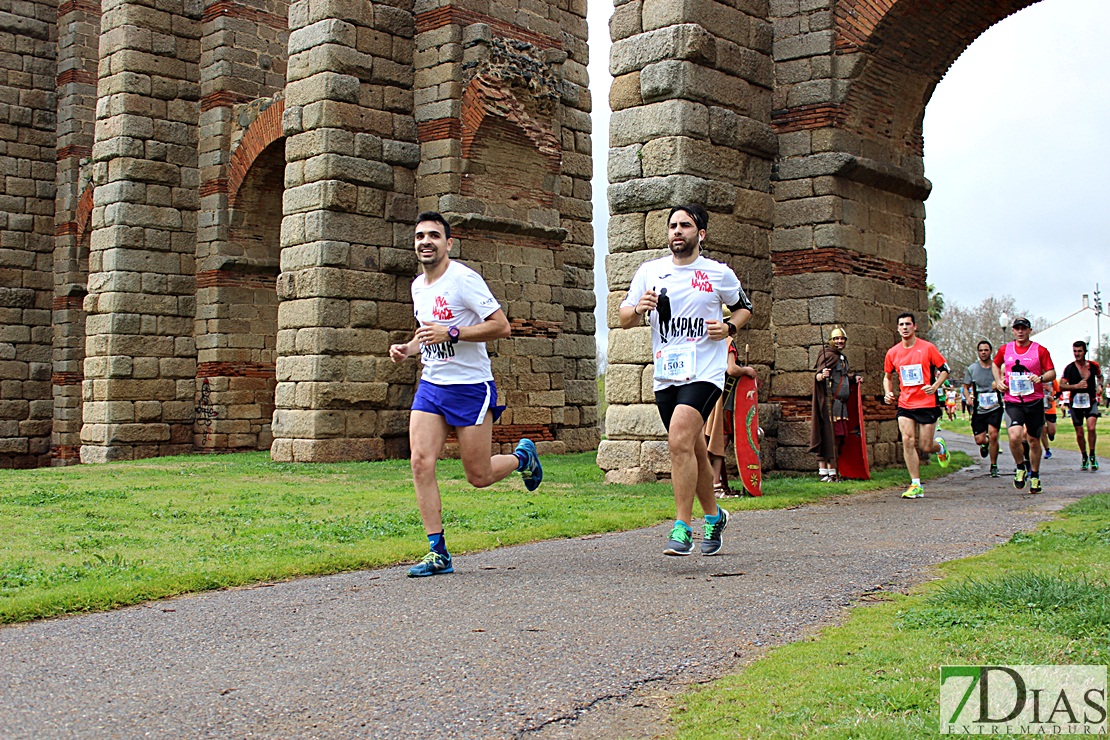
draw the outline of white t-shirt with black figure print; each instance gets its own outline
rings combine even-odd
[[[708,337],[706,322],[710,320],[723,320],[723,306],[736,306],[751,310],[751,304],[744,292],[734,271],[728,266],[701,256],[688,265],[676,265],[670,255],[642,264],[634,276],[628,295],[621,305],[634,307],[647,290],[654,290],[659,296],[658,308],[648,314],[652,335],[654,374],[654,390],[705,380],[723,389],[727,366],[728,340],[715,341]]]

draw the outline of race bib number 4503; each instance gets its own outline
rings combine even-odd
[[[666,348],[656,351],[654,361],[654,377],[658,380],[683,381],[691,380],[695,374],[695,347],[692,343],[686,345]]]

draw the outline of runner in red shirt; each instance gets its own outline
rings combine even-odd
[[[923,498],[924,494],[920,479],[920,451],[925,454],[935,452],[942,467],[948,467],[949,457],[945,441],[938,437],[934,439],[935,428],[941,414],[936,397],[937,389],[943,385],[949,374],[945,360],[933,343],[916,337],[916,322],[913,313],[906,312],[898,315],[898,332],[902,340],[887,352],[884,364],[884,403],[891,404],[895,399],[893,384],[897,374],[900,391],[897,398],[897,419],[902,439],[904,459],[912,481],[909,487],[902,495],[904,499]]]
[[[996,389],[1004,392],[1006,414],[1009,419],[1008,437],[1010,449],[1016,465],[1014,485],[1019,490],[1024,488],[1027,478],[1030,485],[1030,493],[1039,494],[1043,491],[1039,471],[1042,449],[1040,437],[1045,421],[1044,385],[1057,377],[1048,349],[1030,340],[1031,324],[1027,318],[1020,317],[1013,320],[1012,329],[1015,341],[1003,345],[994,358],[993,371]],[[1023,443],[1030,444],[1029,462],[1026,464]]]

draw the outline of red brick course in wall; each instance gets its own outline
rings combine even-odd
[[[510,321],[512,337],[526,337],[556,339],[563,331],[563,322],[532,320],[515,318]]]
[[[283,136],[282,119],[284,111],[284,99],[278,99],[258,115],[248,127],[230,159],[226,184],[230,205],[236,205],[238,191],[256,158],[269,146]],[[218,181],[209,181],[205,186],[216,187]]]
[[[802,397],[775,396],[768,399],[770,403],[779,405],[781,417],[784,421],[810,421],[812,417],[812,400],[810,396]],[[896,407],[892,405],[887,405],[876,397],[864,396],[864,418],[867,422],[876,421],[888,421],[896,418]]]
[[[418,122],[417,127],[418,141],[422,143],[432,141],[448,139],[459,139],[461,135],[461,122],[455,118],[443,118],[429,121]]]
[[[224,287],[233,288],[246,288],[272,291],[276,289],[276,277],[273,273],[261,272],[250,272],[239,270],[211,270],[198,272],[196,276],[197,289]]]
[[[500,425],[495,423],[492,428],[492,441],[497,444],[514,444],[522,438],[528,438],[535,442],[548,441],[557,441],[553,429],[547,425],[536,424]],[[457,443],[457,438],[453,430],[447,436],[447,443]]]
[[[227,17],[257,22],[280,31],[288,30],[288,17],[271,13],[247,6],[231,0],[218,0],[206,7],[202,16],[202,22],[208,22],[221,17]]]
[[[777,252],[771,253],[775,277],[822,272],[835,272],[880,280],[916,290],[926,290],[926,269],[859,253],[848,249],[829,247],[824,248]]]
[[[56,87],[61,87],[67,84],[85,84],[94,86],[97,85],[97,77],[95,73],[80,69],[68,69],[56,76]]]
[[[276,378],[276,366],[272,363],[242,362],[206,362],[198,364],[196,378],[233,377]]]
[[[218,91],[202,96],[200,102],[202,112],[208,111],[221,107],[230,107],[253,100],[250,95],[224,90],[226,91]]]
[[[557,40],[545,35],[531,32],[505,21],[471,10],[452,5],[448,5],[423,13],[418,13],[415,17],[416,33],[421,33],[452,25],[466,26],[476,23],[488,24],[495,34],[507,38],[525,41],[543,49],[561,48],[562,44]]]
[[[75,145],[69,145],[57,148],[57,159],[60,161],[69,158],[83,158],[91,156],[92,148],[87,146]]]
[[[777,134],[836,126],[840,125],[843,121],[845,116],[843,106],[833,103],[819,103],[772,111],[771,118],[771,124]]]
[[[59,21],[67,14],[78,10],[94,14],[100,16],[101,9],[99,0],[66,0],[58,4],[57,14]]]

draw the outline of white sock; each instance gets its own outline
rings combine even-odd
[[[914,485],[918,485],[922,484],[920,478],[915,478],[911,479],[911,484]]]

